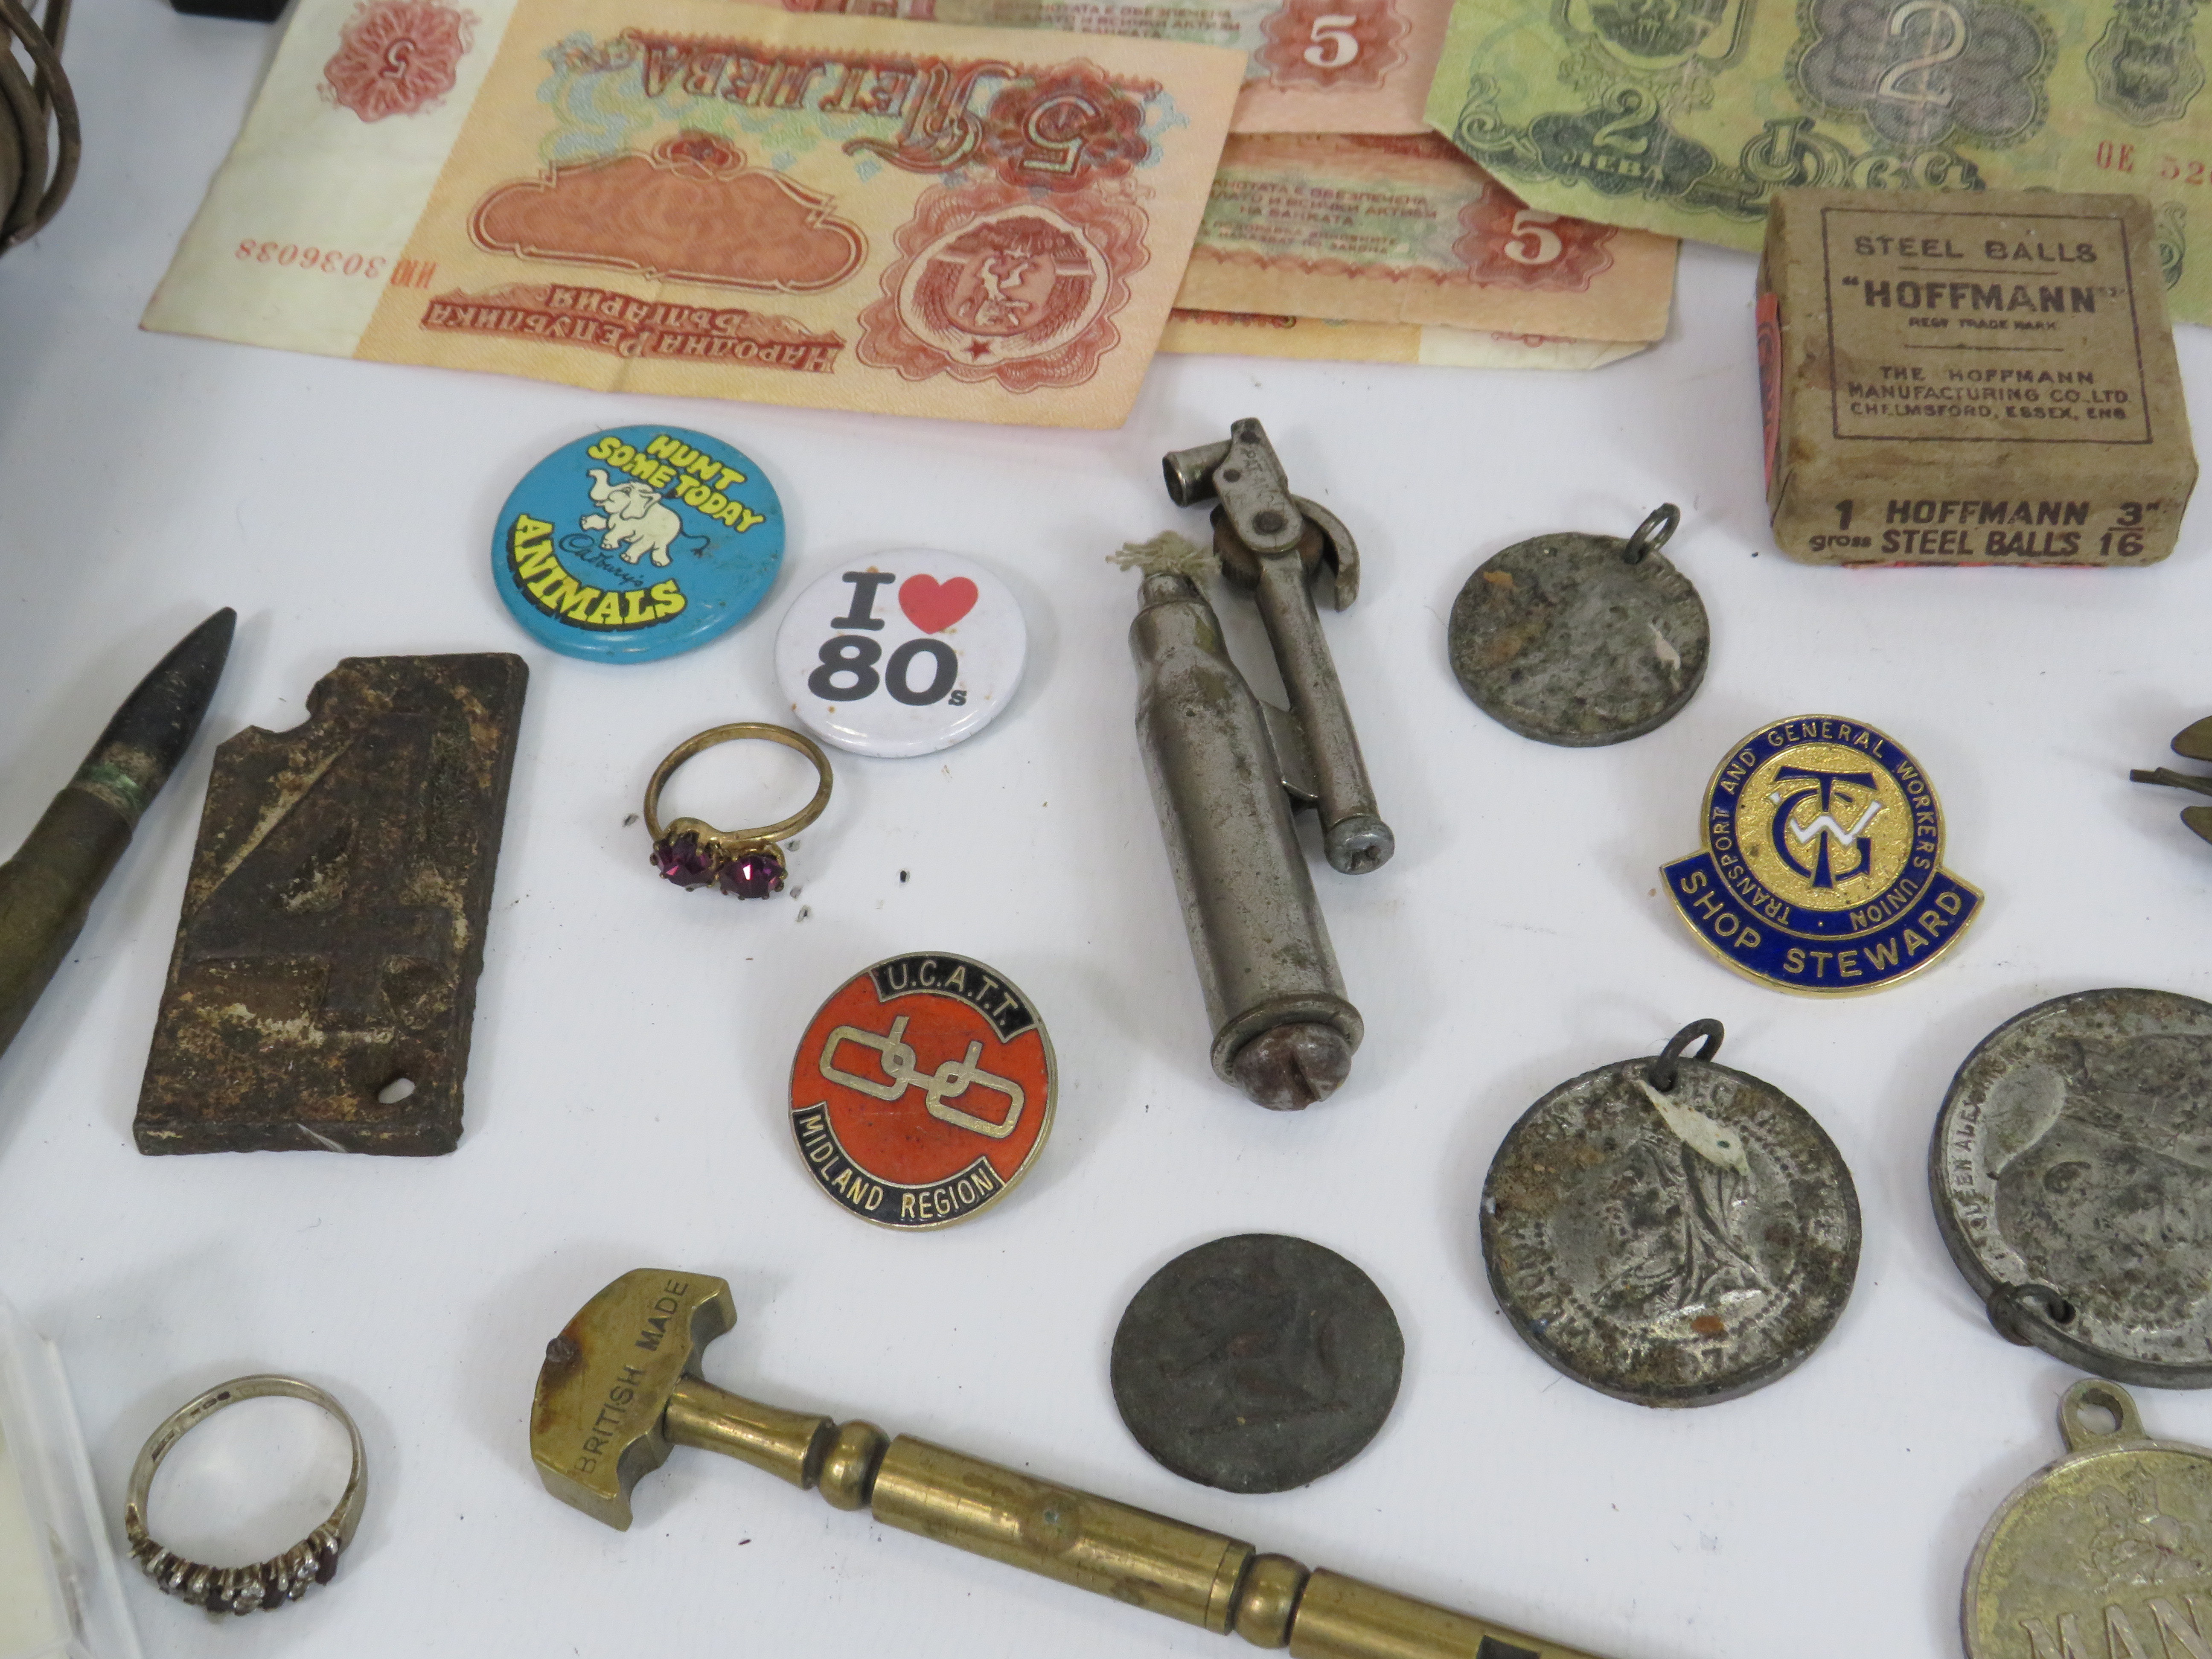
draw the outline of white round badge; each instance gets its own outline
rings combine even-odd
[[[1026,630],[1018,604],[1006,584],[984,567],[960,555],[916,548],[882,553],[830,572],[805,589],[791,605],[777,633],[776,666],[781,690],[800,721],[824,740],[847,750],[879,757],[912,757],[945,749],[974,734],[994,719],[1016,691],[1026,661]]]

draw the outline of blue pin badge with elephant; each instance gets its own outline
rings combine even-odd
[[[564,446],[541,461],[515,487],[501,512],[491,550],[495,583],[511,613],[538,641],[568,655],[601,661],[650,662],[702,646],[731,629],[755,609],[775,580],[784,550],[785,522],[776,492],[762,471],[741,452],[706,434],[682,428],[639,425],[606,430]]]

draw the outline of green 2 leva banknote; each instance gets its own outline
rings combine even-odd
[[[2041,188],[2141,193],[2154,205],[2159,260],[2176,319],[2212,322],[2212,247],[2191,251],[2190,225],[2212,214],[2212,108],[2198,38],[2200,0],[1456,0],[1426,112],[1431,125],[1537,208],[1743,248],[1759,247],[1769,194],[1792,185],[1914,189]]]

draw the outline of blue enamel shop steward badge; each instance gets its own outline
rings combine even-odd
[[[1751,977],[1789,991],[1844,994],[1881,988],[1924,968],[1958,939],[1978,911],[1983,895],[1942,868],[1943,824],[1937,797],[1915,760],[1885,734],[1858,721],[1808,715],[1775,722],[1745,738],[1721,762],[1705,800],[1705,851],[1662,869],[1674,904],[1701,940],[1729,966]]]
[[[610,429],[564,446],[536,465],[515,487],[501,512],[491,550],[495,581],[507,608],[531,635],[558,652],[590,659],[635,662],[659,659],[708,643],[753,611],[775,580],[784,549],[785,521],[774,487],[749,458],[718,440],[690,429],[646,425]]]

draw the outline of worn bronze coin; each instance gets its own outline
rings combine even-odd
[[[1111,1384],[1123,1422],[1145,1449],[1171,1471],[1200,1483],[1242,1493],[1279,1492],[1304,1485],[1349,1462],[1378,1432],[1396,1397],[1404,1359],[1402,1334],[1388,1301],[1365,1273],[1335,1252],[1302,1238],[1249,1233],[1218,1239],[1186,1252],[1156,1272],[1131,1301],[1116,1330],[1110,1361]]]
[[[1989,1522],[1967,1566],[1962,1600],[1962,1634],[1967,1659],[2190,1658],[2212,1651],[2212,1450],[2147,1437],[2133,1400],[2114,1382],[2085,1378],[2067,1391],[2057,1415],[2069,1451],[2011,1492]]]
[[[1937,1121],[1929,1158],[1936,1215],[1953,1258],[2002,1334],[2105,1376],[2154,1387],[2212,1387],[2212,1004],[2167,992],[2118,988],[2082,992],[2037,1005],[1999,1026],[1972,1051],[1954,1078]]]
[[[1853,1181],[1836,1146],[1808,1113],[1769,1083],[1709,1061],[1722,1036],[1717,1021],[1699,1021],[1674,1037],[1660,1056],[1601,1066],[1559,1086],[1534,1105],[1510,1130],[1487,1174],[1481,1207],[1481,1243],[1490,1281],[1502,1309],[1535,1352],[1565,1374],[1612,1396],[1652,1407],[1697,1407],[1734,1398],[1772,1382],[1802,1362],[1833,1328],[1850,1295],[1860,1253],[1860,1214]],[[1696,1059],[1682,1053],[1699,1036],[1708,1039]]]
[[[1454,605],[1448,629],[1453,670],[1470,697],[1491,716],[1524,737],[1565,746],[1600,746],[1641,736],[1662,725],[1688,703],[1703,679],[1710,649],[1710,623],[1694,586],[1658,550],[1679,523],[1680,511],[1669,503],[1653,513],[1630,538],[1565,532],[1530,538],[1493,556],[1467,580]]]

